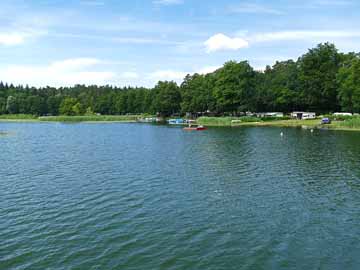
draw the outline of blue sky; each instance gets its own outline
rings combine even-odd
[[[354,0],[252,0],[207,1],[203,0],[134,0],[130,1],[100,0],[0,0],[0,80],[17,84],[27,84],[37,86],[63,86],[77,84],[109,84],[121,86],[127,85],[152,87],[158,80],[173,80],[180,82],[187,73],[209,73],[229,60],[249,60],[254,69],[261,69],[277,60],[295,59],[312,47],[321,42],[334,42],[341,51],[360,51],[360,1]]]

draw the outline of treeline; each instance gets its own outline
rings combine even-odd
[[[272,67],[268,66],[264,71],[257,71],[252,68],[247,61],[229,61],[221,68],[212,73],[204,75],[196,74],[186,76],[180,87],[174,82],[159,82],[153,89],[126,87],[122,88],[110,86],[91,86],[77,85],[73,87],[55,88],[50,87],[40,88],[17,86],[0,83],[0,114],[66,115],[78,115],[98,113],[109,115],[149,113],[153,114],[157,113],[166,116],[178,113],[193,113],[206,112],[217,115],[230,114],[234,115],[247,111],[277,111],[288,112],[296,110],[308,110],[323,113],[339,111],[360,112],[360,53],[340,53],[333,44],[325,43],[310,50],[295,61],[291,60],[276,62]]]

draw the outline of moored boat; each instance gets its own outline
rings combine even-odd
[[[141,118],[137,120],[138,122],[143,123],[153,123],[160,122],[160,119],[158,118],[152,117],[149,117],[145,118]]]
[[[201,125],[190,125],[187,127],[183,128],[184,130],[189,131],[200,131],[207,130],[207,128]]]
[[[182,125],[186,123],[184,119],[179,118],[177,119],[171,119],[167,120],[168,124],[173,125]]]

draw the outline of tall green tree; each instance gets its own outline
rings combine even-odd
[[[83,113],[83,109],[81,104],[80,104],[76,98],[66,97],[62,102],[60,106],[59,111],[61,115],[67,115],[71,116],[75,115],[79,115]]]
[[[6,107],[6,98],[2,97],[0,97],[0,114],[5,114],[7,112]]]
[[[15,114],[19,112],[18,109],[18,104],[16,98],[13,96],[8,96],[6,106],[6,111],[10,114]]]
[[[209,110],[213,109],[215,101],[213,94],[212,87],[208,82],[210,77],[205,75],[193,74],[195,75],[187,75],[184,80],[180,87],[181,93],[182,98],[181,109],[184,113],[187,112],[194,113],[201,112],[205,112]]]
[[[29,107],[27,112],[33,115],[43,115],[46,111],[46,104],[41,96],[32,95],[27,98],[28,105]]]
[[[279,111],[288,112],[292,111],[296,109],[301,109],[300,98],[299,84],[298,75],[298,69],[296,63],[292,60],[287,60],[289,61],[277,62],[271,67],[267,67],[264,73],[264,83],[260,93],[261,101],[265,110],[270,111]]]
[[[254,105],[252,99],[255,93],[255,73],[253,69],[247,61],[238,62],[234,61],[226,62],[222,68],[215,72],[214,96],[216,103],[217,112],[229,112],[234,113],[247,110],[252,109]]]
[[[339,103],[337,98],[338,94],[338,83],[336,78],[341,62],[341,57],[334,44],[326,43],[324,44],[320,44],[315,48],[311,49],[298,60],[299,70],[299,76],[302,92],[303,103],[306,104],[307,108],[315,111],[324,112],[334,111],[339,109]]]
[[[171,81],[163,81],[165,82],[160,81],[158,83],[153,90],[155,93],[154,108],[159,114],[163,116],[167,116],[180,112],[181,94],[178,86],[175,82]]]
[[[346,65],[340,68],[338,75],[339,90],[339,97],[342,108],[343,111],[354,112],[360,113],[360,56],[352,60],[349,66]]]
[[[53,115],[58,115],[59,113],[59,108],[62,101],[62,97],[59,95],[55,95],[57,96],[50,96],[48,97],[46,102],[47,104],[47,113]]]

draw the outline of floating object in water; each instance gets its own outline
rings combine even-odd
[[[313,133],[314,131],[314,129],[311,129],[310,132]]]
[[[200,131],[207,130],[207,128],[201,125],[197,126],[198,125],[189,125],[189,126],[184,128],[184,130],[189,131]]]
[[[280,136],[283,137],[284,135],[283,131],[282,133],[281,131]]]

